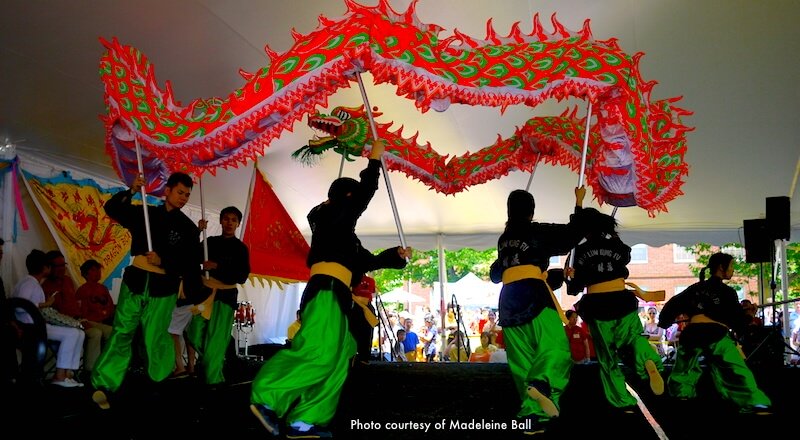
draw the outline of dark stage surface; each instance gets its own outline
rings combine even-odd
[[[171,379],[159,384],[151,383],[134,370],[111,402],[112,409],[102,411],[92,401],[90,387],[67,389],[48,385],[24,389],[17,386],[3,393],[7,416],[5,426],[34,436],[57,435],[67,438],[134,439],[171,438],[267,438],[266,433],[249,410],[250,381],[263,362],[236,358],[231,361],[226,374],[231,384],[209,388],[193,379]],[[375,362],[353,368],[343,391],[337,415],[331,427],[336,439],[507,439],[527,437],[511,427],[519,404],[507,364],[436,364]],[[630,379],[629,384],[638,391],[647,411],[629,415],[612,410],[604,399],[596,365],[577,365],[573,370],[570,383],[562,399],[562,415],[541,438],[628,438],[640,440],[665,438],[676,439],[739,438],[754,435],[758,438],[784,437],[795,424],[789,416],[796,417],[800,392],[800,367],[754,367],[759,385],[773,401],[774,414],[769,416],[741,415],[718,397],[706,375],[701,383],[702,396],[695,401],[678,401],[665,396],[653,396],[646,385]],[[260,352],[267,358],[278,349],[268,347]]]

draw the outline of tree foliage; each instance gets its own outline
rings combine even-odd
[[[372,275],[375,279],[378,292],[387,292],[402,286],[405,281],[416,282],[430,288],[434,282],[439,282],[439,258],[437,249],[429,251],[415,251],[412,261],[403,270],[389,269],[378,270]],[[497,253],[495,248],[481,251],[467,248],[453,251],[444,250],[446,282],[454,282],[471,272],[483,280],[489,280],[489,270],[491,263],[496,259]]]

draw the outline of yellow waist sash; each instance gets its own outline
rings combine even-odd
[[[645,291],[635,284],[631,282],[627,282],[622,278],[618,278],[613,280],[594,284],[587,287],[587,293],[591,294],[596,293],[601,293],[614,292],[624,290],[628,287],[632,288],[635,295],[644,301],[649,302],[665,301],[665,290],[653,291]]]
[[[165,270],[148,262],[146,256],[142,255],[138,255],[133,258],[132,264],[133,266],[146,271],[161,274],[166,274]]]
[[[193,306],[191,310],[193,314],[199,314],[206,319],[210,319],[212,311],[216,293],[218,289],[232,289],[236,288],[236,285],[227,285],[212,277],[207,278],[203,275],[202,280],[204,286],[210,288],[212,291],[208,298],[207,298],[201,303]]]
[[[339,263],[325,262],[320,262],[312,265],[310,269],[310,277],[318,274],[331,276],[341,281],[349,288],[351,284],[352,272]],[[367,307],[370,299],[350,294],[355,304],[362,308],[365,318],[370,325],[374,328],[378,323],[378,319],[372,311]]]
[[[356,305],[362,308],[365,318],[371,327],[375,327],[378,323],[378,319],[376,316],[367,306],[370,302],[368,298],[359,296],[352,294],[352,298]]]
[[[547,272],[542,272],[540,268],[534,265],[521,265],[508,268],[503,271],[502,278],[503,284],[507,284],[524,279],[539,279],[545,282],[553,302],[561,320],[565,325],[569,322],[564,313],[564,312],[550,287],[546,282],[547,276]]]
[[[728,328],[728,326],[720,322],[714,320],[708,317],[707,315],[703,314],[699,314],[691,317],[689,321],[690,324],[695,323],[712,323],[720,325],[726,328]]]
[[[310,277],[318,274],[331,276],[343,282],[348,288],[351,286],[352,272],[342,265],[338,263],[328,262],[320,262],[312,265],[310,269]]]

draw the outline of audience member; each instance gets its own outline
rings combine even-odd
[[[84,385],[71,377],[80,367],[81,358],[85,336],[82,329],[71,327],[53,325],[47,322],[46,327],[48,340],[53,340],[59,343],[56,359],[56,369],[51,382],[54,385],[70,388]],[[42,250],[33,249],[26,258],[26,266],[28,274],[17,283],[12,292],[12,297],[24,298],[41,308],[52,307],[56,294],[51,294],[49,298],[46,298],[40,283],[49,275],[51,270],[47,256]],[[23,323],[32,324],[34,319],[24,310],[16,309],[17,320]]]
[[[296,312],[296,319],[288,326],[287,331],[287,343],[290,344],[298,330],[299,330],[301,326],[300,311],[299,308]]]
[[[481,333],[488,331],[491,335],[490,344],[495,345],[497,344],[497,338],[502,328],[499,324],[497,318],[497,312],[490,309],[487,313],[487,321],[481,330]]]
[[[662,359],[665,355],[664,348],[664,330],[658,326],[657,316],[658,312],[656,308],[652,306],[647,308],[646,315],[646,322],[643,327],[643,332],[647,337],[651,345],[657,352]]]
[[[79,317],[85,320],[83,324],[86,335],[86,343],[84,359],[84,368],[90,377],[97,359],[112,333],[115,305],[107,287],[100,282],[102,275],[102,265],[94,259],[89,259],[81,265],[80,272],[85,281],[75,292],[75,296],[79,305]]]
[[[409,317],[404,320],[405,338],[403,342],[404,350],[404,354],[407,360],[411,362],[417,361],[417,347],[419,346],[420,342],[418,335],[413,330],[413,319]]]
[[[462,330],[458,330],[453,333],[453,337],[449,344],[446,346],[444,357],[451,362],[467,362],[469,359],[469,354],[466,347],[466,337]]]
[[[395,344],[393,348],[393,356],[395,362],[407,362],[408,360],[405,355],[404,347],[403,343],[406,338],[406,333],[404,329],[398,329],[396,333],[396,340]]]
[[[52,306],[61,313],[74,318],[78,318],[80,313],[80,305],[76,297],[76,291],[74,282],[71,277],[67,274],[67,264],[65,258],[61,252],[57,250],[51,250],[46,255],[51,268],[50,273],[42,283],[42,288],[46,297],[49,297],[58,291]]]
[[[747,316],[747,325],[750,325],[759,327],[763,327],[763,322],[761,318],[757,316],[758,307],[749,300],[744,298],[740,303]]]
[[[431,315],[425,317],[425,326],[423,327],[423,331],[419,336],[423,344],[423,352],[426,362],[434,362],[437,354],[438,331],[435,325],[435,318]]]
[[[491,357],[492,353],[498,350],[497,346],[490,343],[491,337],[491,332],[487,331],[483,331],[480,336],[480,346],[476,348],[469,358],[470,362],[489,362]]]
[[[565,314],[569,322],[564,326],[569,342],[573,362],[581,364],[582,363],[586,363],[590,361],[589,341],[589,332],[577,324],[578,316],[577,311],[571,310],[567,310]]]

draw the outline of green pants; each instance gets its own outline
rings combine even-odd
[[[195,349],[199,363],[203,368],[204,377],[207,384],[219,384],[225,381],[223,370],[227,349],[230,343],[234,316],[234,311],[230,306],[218,301],[214,301],[210,319],[206,320],[201,314],[194,315],[186,331],[189,344]]]
[[[150,297],[148,285],[142,294],[132,294],[127,285],[122,283],[115,315],[112,333],[92,372],[91,381],[94,388],[104,388],[112,392],[118,390],[126,374],[133,355],[133,341],[137,329],[141,324],[144,345],[147,358],[146,363],[148,376],[154,381],[159,382],[168,377],[174,368],[175,354],[173,342],[168,330],[177,297],[177,293],[164,297]]]
[[[305,307],[301,315],[302,325],[292,341],[291,348],[279,351],[262,366],[252,383],[251,402],[268,406],[290,424],[298,421],[319,426],[327,426],[334,417],[343,385],[348,375],[350,359],[356,354],[356,343],[348,328],[347,317],[343,314],[333,290],[321,290]],[[290,406],[297,400],[296,406]]]
[[[668,389],[673,396],[681,398],[696,398],[696,386],[702,374],[699,358],[703,355],[708,366],[715,387],[723,398],[733,402],[741,408],[747,408],[757,405],[771,406],[771,400],[758,388],[754,377],[730,335],[725,335],[722,339],[706,346],[688,347],[684,344],[680,344],[677,350],[675,364],[668,380]]]
[[[521,408],[517,416],[521,418],[533,414],[540,416],[543,421],[549,417],[541,410],[540,405],[527,394],[527,386],[532,383],[558,407],[560,398],[568,382],[573,363],[565,330],[557,312],[550,308],[544,308],[540,314],[531,321],[521,326],[505,327],[503,331],[509,365],[514,382],[522,401]],[[548,384],[550,392],[537,386],[536,382]]]
[[[632,312],[619,319],[607,320],[587,320],[592,337],[600,370],[600,376],[607,399],[611,405],[620,408],[628,406],[637,405],[637,400],[627,390],[624,375],[619,365],[621,360],[617,350],[628,347],[632,350],[634,365],[631,366],[640,378],[647,379],[648,375],[644,365],[647,360],[652,360],[660,371],[664,370],[662,360],[642,334],[643,329],[642,324],[636,312]]]

